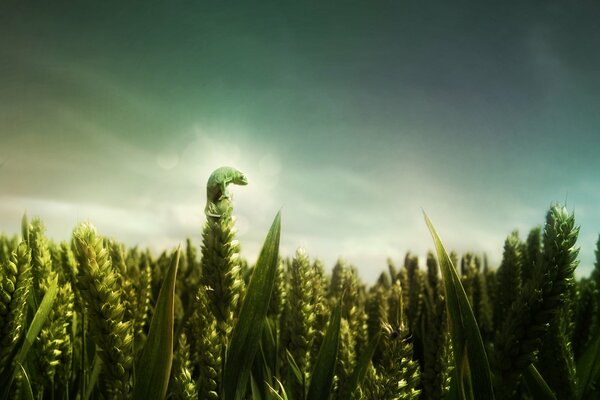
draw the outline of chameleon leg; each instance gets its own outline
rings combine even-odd
[[[221,185],[221,196],[218,200],[227,199],[229,198],[229,195],[227,191],[227,183],[229,182],[223,182]]]

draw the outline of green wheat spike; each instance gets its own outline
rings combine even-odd
[[[198,258],[196,246],[192,242],[190,238],[186,238],[186,242],[185,251],[183,259],[185,260],[186,272],[180,271],[178,273],[178,286],[182,295],[183,303],[187,310],[194,301],[194,295],[200,283],[201,273],[201,264]]]
[[[284,309],[286,300],[286,286],[285,271],[283,259],[280,258],[278,262],[274,289],[270,300],[269,307],[267,315],[275,321],[277,321],[280,319]]]
[[[40,390],[43,394],[45,388],[66,388],[71,376],[72,349],[71,328],[73,313],[74,298],[72,289],[70,283],[66,283],[60,287],[53,307],[44,326],[36,339],[34,350],[36,354],[35,360],[37,364]]]
[[[363,384],[356,389],[353,395],[353,399],[377,399],[379,394],[379,387],[381,386],[380,377],[373,363],[370,363],[367,368],[363,382]]]
[[[389,257],[386,259],[387,262],[389,277],[391,284],[395,283],[395,281],[399,279],[398,274],[399,274],[398,270],[395,265],[393,260]]]
[[[520,294],[522,279],[521,271],[522,269],[522,248],[517,231],[513,231],[505,240],[502,262],[496,274],[497,278],[496,298],[497,300],[494,312],[496,319],[495,324],[499,326],[517,298]]]
[[[124,318],[125,320],[129,321],[134,320],[137,306],[136,302],[137,300],[137,294],[132,281],[128,277],[128,271],[125,256],[125,249],[123,245],[112,240],[108,240],[108,245],[111,261],[114,269],[118,275],[119,279],[119,285],[121,289],[123,305],[125,309]]]
[[[450,376],[449,361],[451,356],[449,347],[450,339],[449,335],[445,302],[442,295],[436,292],[432,289],[428,288],[426,297],[424,310],[425,316],[420,335],[423,339],[423,361],[421,377],[424,398],[437,400],[443,398],[449,390],[449,380]]]
[[[473,305],[474,312],[482,335],[485,340],[491,340],[494,331],[493,312],[493,304],[490,299],[489,292],[490,286],[487,279],[488,275],[483,271],[477,271],[473,279],[474,296]]]
[[[53,270],[59,274],[59,275],[62,273],[60,263],[62,262],[61,255],[60,244],[58,244],[50,240],[47,241],[47,242],[50,255],[51,259],[51,264],[53,268]]]
[[[187,337],[184,332],[179,338],[178,349],[175,355],[173,363],[173,398],[180,400],[196,399],[198,398],[198,394],[196,381],[192,378],[193,374],[193,368],[190,357],[190,347],[187,341]]]
[[[377,280],[376,284],[386,289],[390,289],[392,284],[390,279],[386,273],[384,272],[382,272],[379,276]]]
[[[11,245],[9,237],[1,233],[0,238],[0,265],[2,265],[9,262],[10,260],[10,254],[13,247]]]
[[[330,299],[338,299],[341,297],[343,290],[343,277],[344,271],[346,267],[344,259],[338,259],[332,270],[332,273],[327,297]]]
[[[576,380],[575,361],[572,343],[574,328],[573,316],[575,311],[575,302],[577,294],[577,289],[575,284],[574,269],[568,278],[570,282],[562,296],[563,303],[560,308],[553,322],[551,322],[549,330],[544,337],[537,364],[537,368],[549,385],[559,398],[564,399],[576,398]]]
[[[310,357],[311,345],[315,332],[315,317],[314,290],[315,274],[305,250],[300,247],[296,252],[288,272],[289,278],[287,302],[285,312],[284,324],[282,328],[282,345],[289,350],[301,371],[307,375],[310,370]],[[294,392],[299,393],[301,388],[296,388]]]
[[[410,330],[414,333],[418,332],[419,320],[422,312],[424,291],[424,279],[418,265],[418,257],[410,255],[410,253],[406,255],[405,262],[405,269],[407,274],[408,288],[408,305],[406,315]]]
[[[402,294],[403,288],[400,281],[396,281],[389,290],[388,295],[387,303],[388,314],[386,322],[393,321],[398,321],[402,318],[401,315],[403,315],[405,311],[403,293]]]
[[[348,381],[354,370],[356,362],[356,341],[355,336],[351,329],[351,326],[347,319],[342,318],[340,328],[340,339],[337,360],[335,370],[335,386],[333,391],[339,394],[348,392],[344,388],[344,384]]]
[[[210,306],[219,324],[218,327],[224,337],[228,336],[231,331],[234,315],[243,292],[244,282],[241,276],[239,249],[239,244],[235,237],[235,219],[231,215],[233,208],[229,200],[225,199],[220,204],[221,217],[217,218],[208,217],[203,230],[202,257],[202,273],[201,284],[212,288],[206,292],[210,302]]]
[[[475,289],[474,284],[475,276],[477,272],[475,259],[476,259],[475,255],[471,253],[465,253],[461,259],[460,267],[461,271],[461,282],[469,300],[470,304],[474,305]]]
[[[384,334],[382,340],[384,350],[382,359],[379,365],[378,371],[379,377],[377,384],[377,398],[388,399],[419,399],[421,391],[418,388],[420,384],[420,375],[419,366],[417,362],[413,360],[413,351],[412,346],[409,340],[409,330],[402,309],[403,308],[401,290],[399,284],[394,284],[391,296],[396,297],[396,302],[391,302],[397,306],[397,311],[394,313],[395,319],[391,319],[389,323],[384,323],[382,327]]]
[[[168,251],[164,250],[152,264],[152,298],[157,300],[161,285],[164,277],[167,272],[170,265],[170,254]]]
[[[541,240],[542,236],[540,227],[536,227],[532,229],[531,228],[524,246],[523,254],[522,277],[522,281],[525,282],[532,279],[534,272],[538,267],[541,261],[542,249],[542,244]]]
[[[74,254],[68,242],[64,241],[60,243],[60,261],[57,265],[57,271],[59,271],[59,283],[64,283],[68,282],[75,286],[76,281],[76,277],[78,273],[77,262]]]
[[[131,381],[130,381],[133,357],[133,334],[131,321],[123,319],[126,311],[123,302],[123,293],[119,285],[121,276],[113,269],[108,249],[94,227],[87,223],[82,223],[75,230],[73,234],[79,263],[78,287],[85,302],[86,312],[89,317],[91,332],[101,351],[99,355],[105,366],[103,371],[107,379],[106,384],[108,395],[116,400],[129,397]]]
[[[350,330],[354,337],[356,353],[361,353],[368,342],[368,333],[367,316],[364,303],[366,297],[362,292],[362,288],[355,267],[346,267],[342,272],[342,291],[343,295],[342,310],[342,317],[348,321]]]
[[[209,306],[208,292],[213,289],[202,286],[198,289],[195,301],[196,309],[188,323],[188,338],[193,339],[190,342],[190,358],[193,368],[198,373],[197,382],[197,388],[200,399],[208,399],[213,400],[219,398],[222,366],[222,355],[223,345],[221,336],[217,328],[217,321]]]
[[[148,254],[143,254],[140,260],[141,266],[139,270],[140,276],[136,293],[137,296],[135,301],[136,309],[134,313],[133,324],[134,339],[136,344],[136,348],[142,344],[145,338],[146,326],[149,325],[149,317],[152,300],[152,262]]]
[[[544,336],[565,302],[565,297],[570,291],[573,284],[573,272],[577,265],[576,258],[579,250],[575,247],[579,229],[575,224],[574,216],[569,214],[564,207],[552,206],[547,215],[544,233],[542,261],[532,280],[526,284],[508,313],[496,337],[494,345],[495,386],[498,398],[512,398],[519,384],[523,372],[531,364],[535,362]]]
[[[31,227],[29,233],[29,241],[31,249],[31,268],[33,281],[34,295],[37,302],[41,301],[44,293],[45,293],[44,284],[53,272],[52,260],[48,245],[48,242],[45,236],[45,229],[44,225],[40,219],[36,218],[31,221]]]
[[[136,245],[136,247],[126,249],[125,263],[128,271],[132,271],[132,275],[131,273],[130,276],[139,276],[139,270],[141,266],[142,258],[147,252],[141,252]]]
[[[33,345],[33,353],[35,357],[34,367],[30,378],[41,396],[46,389],[59,388],[66,384],[70,376],[69,368],[72,356],[71,339],[69,329],[72,322],[74,297],[70,284],[63,275],[60,280],[62,283],[55,302],[42,328]],[[29,236],[32,247],[32,271],[37,273],[37,285],[36,292],[39,299],[44,296],[51,283],[57,277],[62,275],[62,256],[60,248],[49,242],[45,236],[43,223],[38,219],[34,219],[32,225]],[[57,369],[59,376],[56,380]]]
[[[21,339],[26,328],[25,321],[27,310],[27,305],[28,297],[32,288],[32,281],[30,267],[31,257],[31,253],[26,243],[22,241],[11,254],[10,261],[0,266],[0,375],[7,368],[9,368],[10,357],[17,344]]]
[[[311,301],[314,306],[314,312],[315,316],[314,323],[314,332],[313,341],[310,352],[310,356],[311,366],[315,362],[326,332],[328,322],[330,318],[331,309],[326,297],[328,290],[328,281],[325,275],[323,263],[318,259],[312,264],[314,286],[313,297]]]
[[[439,285],[440,277],[439,269],[435,255],[430,251],[428,251],[426,260],[427,272],[427,281],[429,286],[433,291],[434,295],[438,294],[439,289]]]
[[[370,289],[365,306],[367,311],[367,326],[369,339],[374,338],[376,334],[380,332],[382,324],[388,320],[388,304],[387,300],[388,294],[387,290],[381,285],[377,284]],[[379,359],[381,355],[380,346],[375,354],[374,358]]]

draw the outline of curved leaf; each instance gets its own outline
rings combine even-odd
[[[133,390],[133,398],[141,400],[165,398],[168,386],[173,357],[174,327],[174,298],[176,278],[180,252],[178,248],[171,258],[170,267],[161,287],[150,325],[148,336],[139,361],[136,368],[136,381]]]
[[[223,377],[223,386],[224,400],[239,400],[245,395],[247,383],[250,376],[254,358],[258,350],[271,296],[275,281],[278,259],[281,223],[281,211],[276,216],[268,233],[259,256],[247,289],[237,322],[233,331],[225,362]]]
[[[452,340],[455,368],[455,378],[458,378],[457,384],[459,393],[477,399],[494,399],[490,367],[479,329],[471,307],[457,272],[430,220],[424,211],[425,220],[433,238],[443,279]],[[469,387],[464,387],[466,382]]]
[[[338,304],[335,308],[331,316],[328,327],[315,364],[312,374],[308,392],[307,399],[327,399],[330,395],[334,377],[334,372],[337,359],[340,332],[341,316],[340,305]]]
[[[525,381],[530,392],[534,399],[545,400],[556,400],[556,396],[538,371],[533,364],[530,364],[526,370],[524,374]]]

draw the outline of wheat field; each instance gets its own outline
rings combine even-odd
[[[289,259],[279,256],[281,214],[277,214],[257,260],[243,260],[236,236],[234,207],[230,198],[216,196],[217,215],[209,216],[202,229],[200,248],[189,238],[183,245],[154,257],[147,249],[125,247],[118,239],[105,237],[88,222],[75,226],[70,242],[56,242],[47,237],[42,220],[23,218],[21,236],[0,236],[0,392],[3,399],[341,399],[588,399],[600,396],[595,386],[600,376],[600,332],[598,322],[600,271],[600,240],[596,251],[597,261],[592,276],[576,280],[578,227],[572,214],[560,205],[550,207],[542,224],[521,237],[517,231],[507,234],[500,266],[490,266],[484,255],[447,253],[427,216],[423,223],[430,227],[434,252],[427,253],[425,265],[419,265],[419,258],[409,252],[403,260],[389,260],[374,285],[362,283],[355,267],[339,260],[330,272],[317,257],[301,247]]]

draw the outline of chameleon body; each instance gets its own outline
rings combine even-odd
[[[239,185],[247,185],[247,178],[242,172],[234,168],[225,166],[217,169],[210,175],[207,184],[207,201],[205,209],[205,214],[210,217],[219,218],[222,216],[217,211],[219,208],[217,204],[222,201],[231,198],[227,190],[227,185],[231,183]]]

